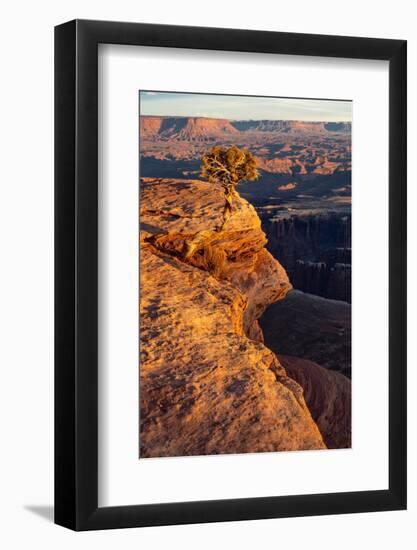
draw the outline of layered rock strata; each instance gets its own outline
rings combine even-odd
[[[291,287],[285,271],[265,248],[266,239],[254,208],[237,194],[234,198],[231,215],[226,219],[224,193],[222,186],[194,180],[145,179],[141,182],[140,319],[141,358],[140,365],[140,457],[174,456],[312,449],[326,448],[322,436],[305,403],[302,389],[286,372],[275,355],[262,344],[262,335],[257,320],[268,305],[284,297]]]
[[[351,448],[351,381],[340,373],[328,370],[309,360],[291,356],[279,355],[279,361],[284,367],[288,375],[300,384],[304,391],[304,397],[311,413],[318,426],[328,448]]]
[[[287,271],[294,287],[304,292],[314,294],[332,299],[351,302],[351,216],[346,214],[328,213],[324,214],[297,215],[269,219],[267,215],[264,215],[263,226],[268,239],[268,248],[274,257],[278,258]]]

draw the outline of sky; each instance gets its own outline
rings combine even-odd
[[[172,92],[140,91],[140,115],[169,116],[188,116],[222,118],[233,120],[291,120],[314,121],[352,121],[352,102],[348,101],[312,99],[286,98],[201,94]]]

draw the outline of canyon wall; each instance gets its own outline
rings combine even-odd
[[[327,195],[330,189],[343,196],[350,195],[351,150],[350,141],[350,123],[288,121],[284,120],[258,120],[236,121],[220,118],[160,116],[140,116],[141,177],[163,177],[193,179],[198,178],[202,155],[206,153],[208,148],[214,145],[229,146],[233,145],[249,148],[256,158],[261,176],[259,190],[267,184],[268,189],[264,189],[267,198],[277,195],[287,199],[300,193]],[[280,188],[280,184],[294,183],[292,188]]]
[[[170,456],[314,449],[327,448],[304,400],[302,387],[288,375],[275,354],[262,343],[263,336],[257,321],[267,306],[284,298],[291,287],[286,272],[265,248],[266,240],[256,210],[236,193],[233,202],[231,215],[226,219],[224,193],[222,186],[199,181],[146,178],[141,183],[140,287],[140,457]]]
[[[338,133],[351,133],[351,122],[310,122],[290,120],[240,120],[236,121],[224,119],[207,117],[141,116],[141,136],[149,139],[169,139],[182,140],[193,139],[200,140],[224,133],[229,134],[236,134],[248,132],[287,133],[296,132],[325,134]]]
[[[147,139],[166,139],[184,141],[204,141],[213,137],[225,134],[239,134],[238,130],[227,119],[217,119],[198,117],[173,117],[141,116],[141,137]]]
[[[271,218],[267,215],[263,217],[262,224],[268,239],[268,248],[274,257],[278,258],[287,272],[294,287],[305,292],[337,300],[351,302],[351,216],[347,214],[322,213],[309,215],[294,215],[285,217]]]
[[[313,418],[317,424],[328,448],[351,448],[351,382],[347,377],[339,373],[326,369],[311,361],[291,356],[279,355],[279,360],[286,370],[287,374],[302,386],[305,399]]]

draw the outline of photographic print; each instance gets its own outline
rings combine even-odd
[[[140,351],[139,364],[139,458],[171,457],[351,448],[351,144],[352,102],[347,100],[245,96],[141,90],[139,94],[140,231],[139,298]]]

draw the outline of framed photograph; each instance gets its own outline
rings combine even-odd
[[[406,509],[406,41],[394,40],[76,20],[55,28],[55,249],[56,265],[55,416],[55,523],[76,530],[86,530]]]

